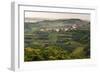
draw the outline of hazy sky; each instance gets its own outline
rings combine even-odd
[[[57,19],[66,19],[77,18],[85,20],[90,20],[90,14],[86,14],[74,13],[56,13],[42,12],[25,12],[25,18],[31,18],[36,19],[34,18],[39,19],[37,18],[42,19],[48,19],[52,20]]]

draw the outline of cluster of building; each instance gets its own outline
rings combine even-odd
[[[58,32],[62,31],[75,30],[79,27],[77,24],[74,24],[70,26],[69,25],[56,27],[50,28],[45,27],[41,28],[40,27],[40,31],[54,31]]]

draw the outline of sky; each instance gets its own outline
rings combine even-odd
[[[29,11],[31,12],[28,11],[26,12],[25,13],[25,18],[39,19],[47,19],[51,20],[62,19],[69,19],[74,18],[86,20],[90,20],[90,14],[80,13],[61,13],[47,12],[35,12]]]

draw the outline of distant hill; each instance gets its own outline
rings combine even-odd
[[[90,30],[90,22],[85,20],[77,19],[59,19],[57,20],[41,20],[34,22],[24,22],[24,32],[29,32],[30,33],[38,30],[42,28],[55,28],[53,29],[58,28],[63,28],[61,27],[65,28],[69,28],[73,27],[74,24],[78,29],[86,30]]]

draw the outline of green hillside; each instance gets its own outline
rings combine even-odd
[[[90,22],[88,21],[83,20],[79,19],[65,19],[61,20],[45,20],[37,22],[32,23],[31,21],[31,23],[27,22],[24,23],[24,49],[25,47],[24,52],[24,61],[36,61],[53,60],[57,60],[74,59],[85,59],[90,58]]]

